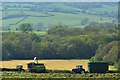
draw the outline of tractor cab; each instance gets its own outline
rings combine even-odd
[[[79,65],[75,67],[78,68],[82,69],[83,68],[82,65]]]
[[[24,71],[23,66],[21,65],[17,65],[16,68],[18,71]]]
[[[85,69],[83,69],[82,65],[77,65],[75,69],[74,67],[72,70],[72,73],[77,73],[84,74],[85,73]]]

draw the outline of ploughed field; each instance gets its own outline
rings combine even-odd
[[[84,67],[87,72],[88,68],[88,61],[90,60],[38,60],[39,63],[44,63],[46,67],[46,69],[51,70],[71,70],[71,69],[76,67],[78,65],[83,65],[83,69]],[[2,61],[2,66],[0,66],[0,68],[16,68],[17,65],[23,65],[23,68],[26,69],[27,69],[27,65],[29,62],[33,62],[33,60],[11,60],[9,61]],[[116,70],[113,66],[109,66],[109,70]]]

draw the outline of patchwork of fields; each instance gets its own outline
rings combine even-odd
[[[87,22],[111,22],[116,19],[109,16],[107,15],[112,15],[112,16],[117,13],[117,5],[113,5],[113,6],[105,4],[99,4],[102,6],[98,8],[95,7],[87,9],[87,8],[83,10],[82,8],[76,7],[73,6],[72,3],[47,3],[49,4],[41,3],[4,3],[3,6],[2,18],[2,23],[3,29],[7,29],[9,28],[13,30],[14,30],[19,27],[20,24],[25,23],[30,23],[35,26],[36,26],[40,23],[43,23],[42,27],[47,28],[51,26],[52,25],[60,24],[67,25],[71,27],[83,27],[84,25],[80,24],[85,21],[86,24],[85,18],[86,20],[87,18]],[[85,5],[87,7],[89,7],[89,3],[86,3],[82,5]],[[80,5],[81,7],[81,4],[79,4]]]
[[[50,25],[56,25],[60,23],[67,25],[69,24],[70,25],[74,27],[79,25],[80,26],[83,19],[86,18],[90,19],[91,23],[92,21],[95,22],[93,21],[99,22],[105,22],[103,21],[111,22],[111,20],[107,17],[102,17],[104,18],[100,21],[100,17],[98,16],[94,16],[94,17],[91,15],[82,13],[78,14],[74,14],[62,13],[53,13],[53,12],[49,14],[51,14],[55,16],[41,17],[44,15],[40,16],[39,15],[43,13],[39,12],[35,12],[35,13],[31,11],[32,12],[26,12],[27,15],[31,15],[32,16],[29,16],[24,19],[24,17],[16,18],[6,19],[2,21],[3,26],[7,26],[11,25],[10,28],[11,27],[14,31],[17,26],[18,28],[20,24],[29,22],[30,23],[36,25],[40,22],[41,22],[45,25],[44,26],[48,27]],[[37,16],[37,17],[34,16],[30,14],[33,14],[32,13]],[[14,24],[12,25],[10,24]],[[22,20],[23,19],[25,20]]]
[[[88,65],[88,60],[41,60],[37,61],[40,63],[44,63],[47,69],[52,70],[71,70],[71,69],[76,67],[78,65],[83,65],[83,69],[84,67],[86,71],[88,70],[88,66],[87,63]],[[27,69],[27,63],[32,62],[34,61],[32,60],[12,60],[10,61],[2,61],[2,68],[16,68],[17,65],[23,65],[23,68],[26,69]],[[109,70],[117,70],[112,66],[111,67],[110,65]]]

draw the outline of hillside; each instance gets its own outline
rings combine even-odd
[[[3,3],[2,22],[2,24],[3,30],[7,30],[9,29],[16,30],[16,28],[18,28],[20,24],[25,23],[30,23],[32,24],[34,29],[37,30],[42,30],[44,31],[48,29],[53,27],[53,26],[57,24],[61,24],[67,27],[82,27],[92,22],[117,22],[117,3],[82,3],[71,3],[67,2],[65,3],[61,2],[61,3],[50,2],[42,3],[44,2],[34,3],[27,2],[25,3]]]

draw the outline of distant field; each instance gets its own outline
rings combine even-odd
[[[46,32],[38,31],[34,31],[34,33],[36,33],[38,35],[46,35],[48,33]]]
[[[33,3],[22,3],[24,4],[18,3],[4,3],[3,5],[3,9],[7,5],[12,7],[7,7],[7,9],[5,9],[2,13],[2,17],[18,15],[19,14],[25,14],[22,16],[10,17],[7,19],[3,19],[2,22],[3,27],[10,28],[13,30],[14,30],[18,27],[19,27],[20,24],[25,23],[30,23],[36,26],[39,22],[42,22],[44,25],[44,27],[49,27],[49,25],[55,25],[61,23],[65,25],[70,25],[68,26],[73,27],[84,26],[80,24],[82,23],[81,22],[86,18],[88,18],[88,22],[113,22],[111,21],[115,19],[113,18],[111,18],[107,16],[92,15],[95,13],[100,14],[98,13],[110,12],[108,13],[115,12],[118,10],[118,6],[114,5],[116,6],[104,5],[103,3],[103,7],[97,8],[90,8],[86,10],[83,10],[80,8],[75,7],[67,5],[63,3],[53,3],[50,5],[46,5],[46,7],[53,9],[62,10],[63,12],[57,11],[52,11],[54,12],[49,11],[43,11],[44,12],[32,10],[31,9],[30,7],[33,7],[37,5]],[[76,13],[72,13],[72,12],[76,12],[74,11],[79,11]],[[72,11],[70,12],[64,12],[65,11]],[[45,10],[47,9],[44,6],[43,9],[45,8]],[[42,6],[43,5],[39,6],[42,7]],[[24,16],[26,15],[27,17]]]
[[[83,66],[87,72],[88,68],[88,65],[87,67],[88,60],[39,60],[39,63],[44,63],[47,69],[54,70],[71,70],[71,69],[76,67],[76,65],[83,65]],[[17,65],[23,65],[23,68],[26,69],[27,69],[27,63],[32,62],[34,61],[32,60],[12,60],[10,61],[2,61],[2,68],[16,68]],[[110,65],[109,70],[117,70],[112,66],[111,67]]]
[[[19,27],[20,24],[25,23],[30,23],[36,25],[40,22],[42,22],[46,28],[47,27],[50,25],[55,25],[61,23],[67,25],[71,25],[73,28],[75,24],[77,27],[79,24],[79,26],[81,25],[81,21],[85,18],[88,18],[91,23],[92,21],[95,22],[101,22],[100,17],[98,16],[94,16],[93,18],[93,15],[85,14],[81,13],[79,14],[75,14],[61,13],[57,12],[59,13],[55,13],[51,12],[50,14],[52,14],[55,16],[41,17],[34,17],[37,16],[42,16],[46,15],[39,12],[34,12],[30,11],[32,12],[26,11],[25,10],[25,14],[32,15],[27,17],[22,21],[20,21],[24,18],[23,17],[17,18],[6,19],[2,21],[2,25],[5,26],[7,26],[11,24],[13,24],[15,25],[10,26],[11,28],[11,29],[15,30],[15,28]],[[102,21],[111,22],[111,20],[107,17],[101,17],[103,18]],[[13,13],[11,12],[10,12],[11,14]],[[16,22],[20,22],[18,23]],[[14,23],[16,23],[18,24],[16,24]]]
[[[47,34],[47,32],[41,31],[40,31],[34,31],[32,32],[37,34],[38,35],[42,35],[40,36],[45,35]],[[4,30],[0,31],[1,32],[16,32],[16,33],[21,31],[16,31],[12,30],[8,31],[9,30]]]

